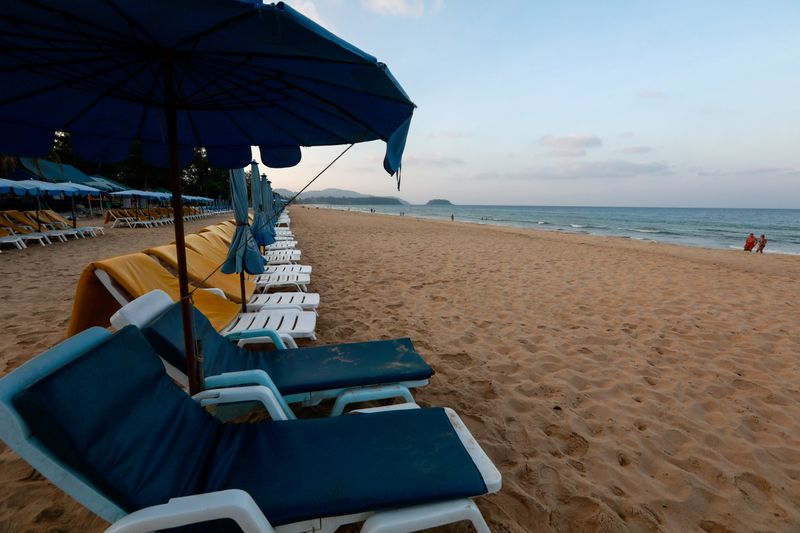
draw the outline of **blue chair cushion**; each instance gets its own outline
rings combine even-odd
[[[215,444],[222,431],[222,424],[198,406],[168,378],[157,355],[138,329],[132,326],[125,328],[79,358],[32,384],[14,398],[14,404],[34,434],[63,461],[80,472],[102,492],[127,511],[165,502],[172,497],[203,492],[205,477]]]
[[[444,410],[438,408],[350,415],[340,417],[242,425],[227,425],[218,445],[206,489],[213,490],[240,488],[251,494],[273,526],[321,516],[333,516],[475,496],[487,493],[483,479],[455,433]]]
[[[433,371],[417,352],[408,338],[262,352],[240,348],[219,334],[201,312],[193,308],[195,337],[202,342],[205,374],[211,375],[244,370],[261,369],[267,371],[283,395],[359,386],[429,379]],[[174,303],[169,309],[143,329],[143,333],[159,353],[176,368],[186,372],[186,361],[183,342],[180,306]]]
[[[14,398],[14,403],[34,434],[50,450],[126,511],[166,502],[175,497],[239,487],[251,494],[274,526],[300,520],[479,495],[487,492],[483,480],[442,409],[410,410],[319,419],[222,425],[169,379],[157,355],[138,329],[128,326],[68,364],[39,379]],[[217,520],[191,530],[223,531],[232,524]]]

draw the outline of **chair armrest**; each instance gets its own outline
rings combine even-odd
[[[280,404],[272,390],[266,387],[258,385],[248,386],[205,390],[193,396],[194,399],[204,406],[232,403],[251,402],[257,402],[263,405],[273,420],[288,420],[289,416]]]
[[[415,404],[413,397],[407,387],[397,384],[368,387],[362,387],[346,390],[336,398],[330,416],[340,416],[348,404],[356,403],[394,398],[402,398],[406,403]]]
[[[267,372],[259,369],[223,373],[218,375],[205,377],[204,382],[206,387],[210,389],[214,389],[234,387],[239,387],[249,385],[257,385],[265,387],[272,391],[276,399],[289,419],[295,419],[294,414],[290,407]]]
[[[218,519],[228,518],[234,520],[244,533],[274,533],[274,530],[253,499],[247,492],[237,489],[227,490],[170,499],[168,503],[145,508],[130,514],[121,519],[106,529],[106,533],[141,533],[160,530]]]
[[[286,336],[280,335],[277,331],[270,329],[254,329],[252,330],[234,332],[223,335],[228,339],[234,341],[240,341],[246,339],[258,339],[262,341],[267,338],[271,340],[277,349],[286,349],[286,346],[283,340]]]

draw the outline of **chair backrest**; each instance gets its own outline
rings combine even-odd
[[[220,288],[228,299],[238,303],[242,302],[241,288],[239,275],[222,273],[217,262],[188,246],[186,250],[187,269],[189,278],[193,283],[206,287]],[[178,265],[176,245],[172,244],[149,248],[144,252],[155,257],[172,269],[177,269]],[[249,300],[255,291],[255,283],[250,280],[245,280],[245,300]]]
[[[128,325],[132,325],[142,328],[151,322],[174,304],[171,297],[161,290],[156,289],[141,296],[127,303],[113,315],[110,320],[112,326],[119,330]]]
[[[113,522],[132,510],[167,502],[170,498],[196,493],[201,487],[216,440],[220,436],[221,424],[172,383],[164,372],[158,357],[137,328],[128,327],[113,335],[94,329],[79,334],[14,371],[0,381],[0,436],[16,451],[58,486],[105,519]]]
[[[105,287],[109,289],[109,284],[100,276],[98,271],[102,271],[134,299],[144,295],[156,289],[163,291],[174,301],[178,301],[180,297],[178,281],[174,276],[151,257],[143,253],[134,253],[93,262],[91,266]],[[217,330],[222,330],[237,316],[240,310],[240,306],[206,290],[198,290],[192,296],[194,303],[212,322]],[[125,304],[132,299],[125,299],[121,304]]]
[[[79,472],[60,461],[42,442],[33,435],[31,429],[14,406],[13,399],[26,388],[42,377],[72,361],[109,338],[111,334],[103,328],[95,327],[76,335],[29,361],[0,379],[0,437],[11,449],[59,488],[96,514],[112,523],[126,514],[119,506],[104,495]]]

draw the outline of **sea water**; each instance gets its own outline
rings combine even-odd
[[[325,206],[326,207],[368,212],[372,209],[379,213],[398,215],[402,212],[407,216],[446,220],[453,214],[456,221],[544,230],[618,237],[701,247],[741,249],[748,234],[752,232],[758,237],[763,233],[769,239],[765,252],[800,255],[800,209],[670,208],[521,206],[491,206],[469,205],[446,206],[382,205]]]

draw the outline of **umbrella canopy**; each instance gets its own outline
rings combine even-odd
[[[251,145],[260,146],[262,162],[272,167],[292,166],[300,160],[300,146],[332,145],[381,139],[388,143],[383,167],[393,175],[399,168],[414,105],[384,65],[282,3],[269,5],[229,0],[157,0],[153,1],[65,0],[1,0],[0,27],[3,43],[0,65],[3,81],[0,92],[0,153],[40,157],[52,150],[54,130],[70,132],[73,151],[87,161],[112,162],[128,157],[131,140],[141,140],[142,156],[153,165],[169,167],[169,156],[165,146],[165,108],[174,106],[179,166],[191,162],[193,147],[207,147],[210,163],[220,168],[241,168],[251,161]]]
[[[252,227],[252,232],[257,244],[261,246],[266,246],[275,242],[274,235],[271,231],[267,217],[268,207],[264,202],[263,193],[263,181],[260,175],[257,163],[251,162],[251,194],[254,211],[254,217]]]
[[[38,196],[41,194],[38,188],[33,184],[27,183],[28,181],[32,181],[34,180],[19,181],[4,179],[0,179],[0,194],[13,194],[17,196]]]
[[[234,215],[236,222],[236,228],[227,257],[220,271],[227,274],[246,272],[252,274],[259,274],[264,272],[264,261],[257,248],[248,224],[249,212],[248,214],[247,187],[243,169],[230,170],[230,184]]]
[[[39,195],[60,196],[72,197],[75,196],[87,196],[91,194],[97,194],[101,193],[98,189],[80,184],[66,183],[54,183],[38,180],[22,180],[14,183],[22,184],[26,187],[38,189]]]
[[[40,158],[51,151],[55,131],[70,132],[73,151],[86,161],[119,162],[129,154],[131,141],[139,140],[143,157],[152,164],[170,168],[185,348],[191,393],[201,389],[202,377],[195,358],[182,217],[180,166],[190,163],[193,147],[205,147],[211,164],[220,168],[241,168],[251,160],[251,146],[259,146],[262,161],[272,167],[292,166],[301,160],[300,146],[334,145],[382,139],[387,145],[383,168],[398,176],[414,105],[385,66],[375,58],[339,38],[282,3],[268,5],[232,0],[81,0],[0,0],[0,36],[3,52],[0,56],[0,153]]]

